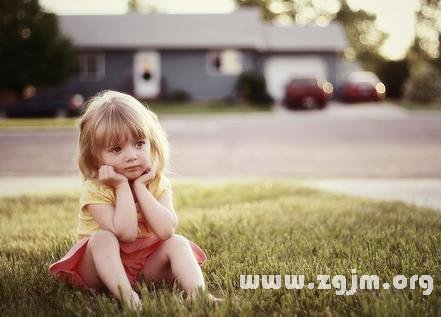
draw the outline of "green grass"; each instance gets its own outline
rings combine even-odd
[[[159,115],[176,114],[201,114],[224,113],[244,113],[260,111],[271,111],[271,105],[257,106],[253,106],[245,104],[230,103],[220,102],[188,102],[184,103],[172,102],[168,103],[162,102],[152,102],[148,104],[150,109]]]
[[[397,202],[377,202],[365,199],[350,198],[295,186],[287,182],[252,181],[211,185],[183,182],[175,183],[175,204],[179,219],[179,233],[194,241],[206,251],[208,259],[203,268],[210,291],[227,299],[220,307],[214,308],[199,300],[192,307],[181,304],[179,289],[144,282],[141,287],[145,316],[219,315],[224,316],[334,315],[353,316],[409,316],[440,315],[441,301],[440,275],[441,251],[441,216],[438,212]],[[27,196],[0,199],[0,309],[2,316],[30,315],[35,316],[127,316],[132,313],[123,310],[109,294],[98,292],[90,293],[58,282],[48,276],[47,271],[49,264],[60,258],[74,242],[73,233],[76,221],[78,203],[76,194],[48,196]],[[377,274],[381,280],[390,282],[396,273],[407,276],[429,274],[435,279],[432,295],[422,296],[422,288],[398,290],[359,290],[352,296],[337,296],[334,290],[288,290],[283,287],[278,290],[242,290],[239,286],[239,274],[304,274],[306,282],[314,282],[317,274],[344,275],[350,280],[351,268],[357,268],[357,274]]]
[[[77,118],[8,118],[4,119],[0,119],[0,128],[70,128],[76,125]]]
[[[413,102],[405,100],[390,100],[391,102],[399,105],[409,110],[414,111],[428,110],[433,111],[440,111],[441,109],[441,101],[437,101],[426,103],[417,102]]]
[[[153,102],[148,104],[150,109],[156,113],[161,117],[165,117],[169,115],[204,114],[227,113],[245,113],[267,111],[271,111],[271,106],[268,105],[259,107],[242,104],[237,104],[221,102],[196,102],[174,103]],[[53,128],[71,128],[75,126],[78,118],[7,118],[5,119],[0,119],[0,128]]]

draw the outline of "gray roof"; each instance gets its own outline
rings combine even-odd
[[[255,9],[241,9],[229,14],[171,14],[151,13],[147,14],[131,13],[123,15],[95,15],[59,16],[59,20],[62,31],[73,40],[74,44],[80,48],[112,48],[116,49],[127,48],[180,49],[223,48],[236,48],[275,51],[297,51],[301,50],[342,51],[346,46],[346,39],[343,30],[340,25],[333,23],[326,27],[301,27],[297,26],[283,27],[272,26],[261,22],[259,11]]]
[[[269,25],[265,25],[264,27],[265,42],[267,45],[266,49],[272,51],[327,51],[332,50],[341,51],[347,46],[344,29],[342,27],[339,23],[332,23],[325,27],[315,26],[305,26],[301,27],[297,26],[284,26],[284,27]]]

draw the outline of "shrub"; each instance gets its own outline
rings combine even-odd
[[[261,105],[264,104],[268,104],[272,102],[272,99],[267,92],[265,79],[262,74],[254,72],[243,72],[238,78],[235,89],[237,96],[243,101],[249,103]]]
[[[423,64],[416,67],[412,70],[410,77],[406,83],[405,88],[405,98],[411,101],[427,103],[432,101],[441,100],[441,72],[430,64]]]
[[[395,98],[402,98],[404,90],[404,86],[406,82],[409,77],[410,73],[409,67],[407,58],[402,60],[394,61],[386,61],[380,64],[377,70],[377,73],[381,81],[385,84],[388,97]]]
[[[179,102],[186,102],[190,100],[191,98],[191,96],[187,91],[178,89],[172,92],[169,97],[169,100]]]

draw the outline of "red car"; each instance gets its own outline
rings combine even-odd
[[[370,72],[352,72],[348,77],[344,83],[341,90],[342,98],[346,102],[369,101],[379,101],[384,99],[386,95],[386,90],[385,86],[374,73]]]
[[[300,108],[313,109],[315,108],[322,109],[326,107],[329,99],[332,96],[333,88],[332,84],[327,81],[323,81],[313,77],[310,78],[307,77],[303,78],[296,78],[291,80],[286,87],[285,91],[284,104],[289,108]]]

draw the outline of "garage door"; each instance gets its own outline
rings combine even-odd
[[[322,79],[328,79],[325,61],[320,58],[314,57],[288,57],[284,56],[282,57],[270,57],[265,61],[264,68],[264,75],[266,80],[268,93],[276,100],[280,100],[283,98],[285,86],[292,77],[316,76]]]

